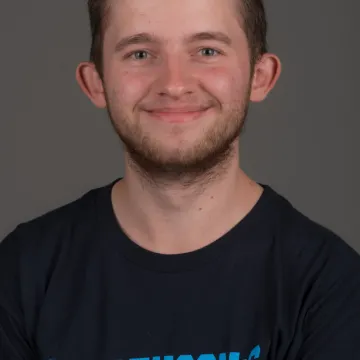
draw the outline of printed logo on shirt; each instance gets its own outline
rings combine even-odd
[[[175,356],[171,355],[161,356],[156,356],[137,358],[129,358],[128,360],[253,360],[260,359],[261,354],[261,350],[260,345],[257,345],[250,353],[247,357],[242,357],[240,352],[235,352],[216,354],[201,354],[198,358],[191,355],[185,355]],[[54,357],[51,357],[46,360],[58,360]],[[123,359],[119,358],[115,360],[125,360],[127,359]]]
[[[191,355],[181,355],[176,357],[171,355],[161,357],[159,356],[148,357],[138,358],[131,358],[127,360],[253,360],[260,359],[261,351],[260,347],[258,344],[250,353],[248,357],[241,357],[241,352],[235,352],[216,354],[201,354],[198,358]],[[122,359],[116,359],[119,360],[124,360]]]

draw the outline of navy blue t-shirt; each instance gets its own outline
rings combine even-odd
[[[360,359],[360,256],[334,233],[307,218],[270,187],[264,185],[264,193],[249,214],[225,235],[209,245],[193,252],[174,255],[156,254],[140,247],[123,232],[115,217],[111,201],[112,183],[90,191],[77,200],[20,225],[6,237],[0,245],[0,360],[253,360],[323,360]]]

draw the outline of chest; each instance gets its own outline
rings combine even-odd
[[[41,359],[64,360],[80,359],[95,360],[136,360],[234,360],[267,359],[275,324],[274,320],[275,309],[271,294],[268,289],[266,274],[255,271],[251,276],[245,272],[214,269],[201,273],[150,275],[143,272],[119,272],[117,276],[110,276],[106,273],[90,274],[82,279],[57,279],[48,293],[40,314],[36,336]]]

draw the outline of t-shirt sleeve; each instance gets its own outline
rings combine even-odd
[[[31,348],[29,336],[26,334],[24,317],[22,310],[22,298],[20,286],[21,280],[20,272],[21,264],[21,240],[18,234],[18,230],[16,229],[6,237],[0,244],[0,360],[31,360],[35,359],[33,349]]]
[[[0,360],[31,360],[35,359],[34,355],[28,344],[21,327],[16,320],[11,317],[3,307],[0,307]]]
[[[296,360],[328,360],[351,359],[360,359],[360,257],[355,251],[336,235],[332,234],[327,245],[317,258],[314,266],[313,281],[308,296],[311,300],[303,326],[301,345]]]

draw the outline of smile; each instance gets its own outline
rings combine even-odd
[[[192,109],[163,109],[155,110],[146,112],[153,118],[164,122],[171,123],[184,123],[196,120],[205,114],[210,108],[194,110]]]

